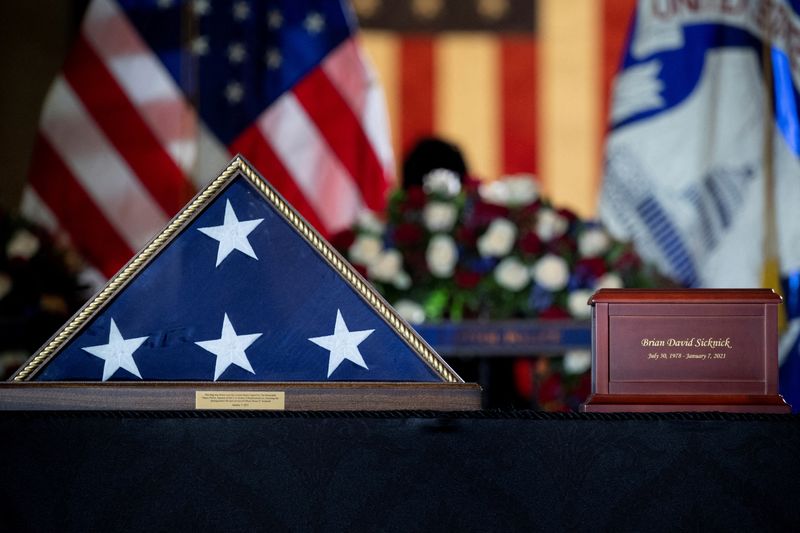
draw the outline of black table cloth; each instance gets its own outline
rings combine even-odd
[[[399,412],[313,413],[126,412],[122,413],[0,413],[0,529],[41,531],[178,530],[315,531],[790,531],[800,527],[800,418],[789,415],[678,414],[604,415],[550,414],[526,411],[470,413]]]

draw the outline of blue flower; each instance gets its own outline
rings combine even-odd
[[[529,298],[528,302],[530,307],[531,308],[537,311],[542,311],[550,307],[553,302],[553,293],[534,283],[529,294]]]
[[[487,258],[474,259],[468,262],[468,266],[469,270],[476,272],[480,274],[484,274],[492,271],[499,261],[495,258],[491,257],[485,257]]]

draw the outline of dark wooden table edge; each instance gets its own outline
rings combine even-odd
[[[688,411],[692,412],[705,411],[751,413],[771,413],[786,414],[791,413],[791,406],[787,404],[780,394],[765,394],[757,395],[735,394],[592,394],[581,407],[581,412],[590,413],[635,412],[679,412]]]
[[[42,382],[0,383],[0,411],[42,410],[47,411],[72,410],[196,410],[195,393],[199,391],[268,392],[284,392],[285,398],[284,411],[327,411],[345,410],[360,411],[383,410],[477,410],[481,408],[481,388],[478,384],[446,383],[367,382],[261,382],[257,383],[237,382],[154,382],[150,383]]]

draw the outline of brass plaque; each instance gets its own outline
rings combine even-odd
[[[195,391],[195,409],[220,410],[285,410],[285,392],[281,391]]]

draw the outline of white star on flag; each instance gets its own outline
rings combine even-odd
[[[207,36],[199,36],[194,38],[191,42],[190,47],[193,54],[201,56],[207,54],[209,50],[209,44]]]
[[[235,63],[242,63],[245,59],[247,55],[247,51],[243,43],[237,42],[229,45],[228,50],[228,58],[230,62]]]
[[[141,379],[140,373],[132,355],[149,336],[128,339],[124,339],[119,330],[112,317],[110,324],[109,340],[107,344],[81,348],[85,351],[99,358],[104,360],[104,364],[102,381],[107,381],[120,367]]]
[[[265,60],[267,65],[269,69],[274,70],[280,67],[282,63],[283,59],[281,54],[278,49],[272,48],[267,51],[265,55]]]
[[[219,242],[216,264],[217,268],[225,258],[234,250],[238,250],[246,255],[255,259],[258,259],[247,237],[263,220],[264,218],[245,221],[238,220],[229,200],[227,199],[223,225],[218,226],[198,228],[199,231]]]
[[[224,90],[224,95],[230,104],[237,104],[241,102],[244,96],[244,89],[241,83],[234,81],[227,84]]]
[[[245,1],[241,1],[235,3],[232,10],[234,19],[238,21],[244,21],[249,17],[250,13],[250,6]]]
[[[267,20],[269,29],[274,30],[278,29],[282,26],[283,22],[283,17],[280,11],[276,9],[268,11]]]
[[[208,351],[216,355],[216,359],[214,380],[215,382],[232,363],[251,373],[255,373],[244,351],[257,339],[263,334],[261,333],[243,335],[237,335],[226,313],[225,312],[222,326],[221,337],[215,340],[201,341],[194,342],[199,346]]]
[[[320,33],[323,29],[325,24],[325,20],[323,16],[319,13],[315,12],[310,12],[307,16],[303,23],[305,28],[309,33],[314,34]]]
[[[337,309],[337,314],[334,331],[332,335],[310,338],[308,340],[330,351],[327,377],[329,378],[342,362],[346,359],[367,370],[368,368],[357,346],[366,339],[374,330],[349,331],[345,322],[339,309]]]
[[[195,14],[199,16],[207,15],[211,10],[210,2],[207,0],[195,0],[192,7]]]

